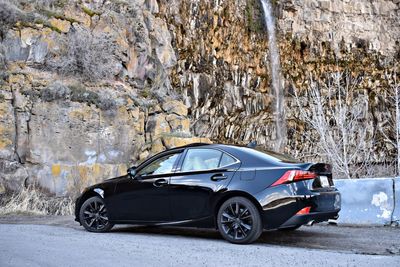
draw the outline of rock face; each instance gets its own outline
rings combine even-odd
[[[286,0],[282,1],[278,1],[277,13],[279,18],[279,26],[282,32],[309,40],[312,46],[319,46],[324,42],[330,44],[335,51],[340,51],[342,39],[345,47],[349,50],[353,48],[360,48],[378,51],[384,55],[389,56],[393,56],[398,50],[398,41],[400,35],[398,14],[399,10],[398,1],[387,0],[381,1],[366,1],[360,0],[350,1],[336,0],[332,1],[324,0]]]
[[[12,189],[35,183],[58,195],[76,194],[89,184],[126,173],[128,167],[163,149],[191,143],[217,141],[243,144],[256,139],[260,145],[269,146],[275,137],[274,118],[271,107],[273,100],[270,84],[265,27],[262,20],[260,3],[255,0],[225,1],[163,0],[107,1],[12,1],[0,1],[0,185]],[[371,121],[369,131],[377,140],[373,152],[377,162],[381,158],[388,162],[394,158],[395,149],[391,144],[394,131],[386,121],[390,121],[394,110],[385,96],[390,84],[387,74],[399,72],[399,2],[386,0],[372,1],[309,1],[283,0],[274,2],[286,96],[286,117],[288,128],[287,152],[297,155],[310,153],[317,138],[311,131],[307,140],[304,134],[304,122],[298,117],[299,109],[291,96],[295,88],[303,96],[309,84],[309,77],[323,77],[324,73],[348,70],[355,76],[363,75],[363,83],[355,89],[366,97],[368,109],[363,119]],[[307,111],[307,98],[303,98],[301,105]]]
[[[194,138],[191,134],[187,108],[171,90],[169,75],[176,62],[176,55],[171,42],[171,36],[165,21],[154,14],[158,12],[157,1],[140,1],[100,4],[95,1],[84,5],[77,1],[70,5],[55,1],[48,6],[12,5],[1,1],[2,7],[16,17],[16,22],[3,32],[1,43],[4,76],[2,81],[0,109],[1,118],[0,133],[0,183],[13,190],[25,185],[35,183],[58,195],[77,194],[86,186],[107,178],[125,174],[128,167],[145,158],[164,149],[195,142],[211,142],[206,138]],[[25,12],[37,19],[25,19]]]
[[[329,84],[331,73],[350,73],[351,78],[361,82],[352,85],[352,92],[364,99],[368,110],[357,120],[362,120],[367,131],[366,135],[371,140],[370,157],[377,165],[394,159],[397,152],[393,145],[394,125],[391,121],[394,116],[394,104],[390,97],[394,91],[395,77],[399,72],[399,1],[283,1],[272,1],[278,25],[278,35],[284,80],[285,108],[287,128],[287,143],[285,151],[308,160],[329,160],[329,153],[318,149],[316,143],[320,138],[300,117],[301,109],[310,115],[310,99],[306,95],[312,79],[325,86]],[[182,1],[172,5],[167,1],[160,1],[160,12],[167,14],[168,24],[173,35],[179,55],[178,62],[171,75],[174,89],[183,92],[193,123],[195,135],[206,136],[225,142],[246,143],[254,139],[260,144],[272,148],[276,133],[272,106],[273,100],[270,82],[267,36],[260,12],[260,1],[236,1],[234,6],[227,1],[218,2],[212,1],[197,2],[193,1]],[[351,147],[366,141],[361,138],[354,138],[351,142]],[[299,103],[292,97],[295,91],[300,97]],[[357,156],[356,162],[362,162],[364,158]]]

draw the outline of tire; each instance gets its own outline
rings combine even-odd
[[[302,225],[295,225],[297,226],[293,226],[284,228],[277,229],[280,231],[285,231],[287,232],[294,231],[300,228]]]
[[[109,222],[106,207],[103,199],[97,196],[95,196],[86,200],[82,205],[80,209],[79,218],[80,222],[87,231],[100,233],[109,231],[114,225]]]
[[[223,238],[231,243],[240,244],[248,244],[253,242],[258,239],[261,234],[263,229],[262,222],[259,211],[255,205],[249,200],[243,197],[233,197],[224,202],[219,209],[217,216],[217,223],[218,229]]]

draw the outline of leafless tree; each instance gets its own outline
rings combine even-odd
[[[316,142],[322,156],[332,163],[335,172],[348,178],[358,177],[361,173],[366,173],[371,163],[371,153],[374,141],[373,134],[369,131],[368,112],[368,95],[359,90],[359,86],[363,79],[359,77],[353,78],[350,73],[344,72],[335,72],[327,75],[325,81],[317,81],[310,76],[309,82],[309,86],[304,95],[300,97],[296,89],[294,96],[300,111],[300,119],[304,121],[317,135],[315,142]]]
[[[70,76],[81,77],[92,81],[104,79],[111,79],[117,72],[118,62],[115,56],[117,48],[116,44],[112,38],[108,34],[100,32],[93,32],[86,28],[77,25],[68,32],[62,51],[58,52],[48,59],[46,63],[48,67],[59,72],[61,75]]]
[[[396,175],[400,175],[400,85],[398,81],[396,73],[390,72],[385,72],[385,78],[388,83],[387,91],[389,98],[389,103],[394,106],[394,109],[391,109],[393,113],[389,115],[389,123],[388,121],[389,126],[388,128],[393,131],[389,132],[385,131],[382,126],[380,132],[384,138],[386,142],[390,143],[392,147],[394,147],[397,155],[396,160]]]
[[[394,83],[392,86],[393,90],[395,93],[395,98],[394,98],[396,117],[395,115],[396,121],[395,120],[396,132],[396,139],[397,157],[397,175],[399,175],[400,171],[400,142],[399,138],[400,132],[400,107],[399,109],[400,101],[399,94],[400,86],[397,81],[396,76],[394,76]]]

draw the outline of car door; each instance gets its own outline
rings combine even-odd
[[[170,180],[170,196],[173,221],[179,221],[204,218],[210,216],[212,197],[218,192],[226,188],[237,169],[240,167],[240,161],[223,151],[217,149],[203,148],[191,148],[186,150],[180,165],[175,173]]]
[[[134,178],[128,177],[117,184],[116,189],[112,203],[113,217],[117,221],[146,222],[166,222],[171,220],[171,213],[168,186],[171,175],[182,152],[170,153],[156,158],[144,166],[140,166]]]

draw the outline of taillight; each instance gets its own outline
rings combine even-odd
[[[286,172],[285,172],[283,176],[279,178],[276,182],[275,182],[270,186],[274,186],[278,185],[285,184],[297,181],[312,179],[314,179],[317,177],[316,173],[314,173],[309,171],[295,170],[290,170]]]
[[[295,214],[297,215],[302,215],[309,214],[311,209],[311,207],[306,207],[300,210],[300,211]]]

